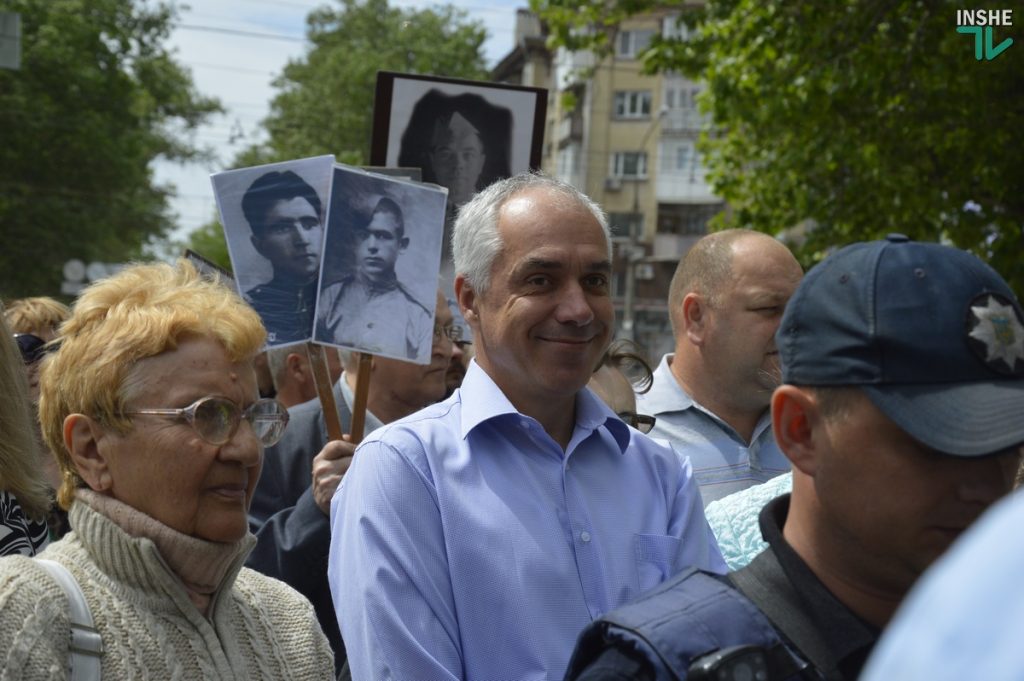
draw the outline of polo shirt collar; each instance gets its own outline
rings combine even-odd
[[[674,357],[673,352],[663,356],[655,372],[655,379],[650,389],[643,397],[643,402],[656,405],[655,416],[660,413],[676,411],[684,411],[694,406],[694,401],[682,388],[671,370],[670,363]],[[666,380],[658,380],[662,376]]]

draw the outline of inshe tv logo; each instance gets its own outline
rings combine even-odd
[[[1013,44],[1013,38],[1006,38],[997,45],[993,46],[993,26],[1012,26],[1012,18],[1013,10],[1009,9],[1000,10],[957,10],[957,32],[964,34],[973,34],[975,39],[975,60],[993,60]]]

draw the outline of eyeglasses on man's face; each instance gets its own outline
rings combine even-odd
[[[435,342],[440,341],[443,337],[454,343],[461,343],[463,336],[463,331],[462,327],[454,325],[443,326],[435,325],[433,331],[433,338]]]
[[[641,414],[631,411],[624,411],[617,414],[624,422],[645,434],[649,433],[653,428],[656,422],[656,417],[645,414]]]
[[[205,442],[218,446],[227,443],[234,435],[243,419],[248,421],[257,439],[265,446],[271,446],[277,443],[282,436],[289,419],[289,414],[284,406],[276,400],[267,398],[258,400],[243,410],[234,402],[225,397],[203,397],[187,407],[162,409],[140,409],[124,413],[128,416],[139,415],[152,415],[185,420]]]

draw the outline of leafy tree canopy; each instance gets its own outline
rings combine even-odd
[[[279,92],[273,100],[269,116],[262,122],[269,136],[266,142],[247,148],[233,160],[234,168],[332,153],[342,162],[359,166],[368,162],[377,71],[381,70],[473,79],[484,79],[487,74],[483,52],[486,31],[479,22],[468,20],[466,12],[446,5],[424,10],[388,7],[387,0],[339,0],[340,8],[322,7],[312,12],[307,19],[311,49],[304,58],[290,62],[274,83]],[[215,222],[200,228],[189,237],[190,247],[227,268],[227,251],[221,230]]]
[[[313,46],[304,58],[290,62],[274,85],[279,89],[264,125],[269,136],[267,143],[246,150],[236,160],[235,167],[333,153],[344,163],[365,164],[368,156],[372,126],[373,102],[377,71],[384,70],[476,79],[487,76],[482,48],[487,33],[479,22],[468,20],[465,12],[446,5],[422,10],[389,7],[386,0],[339,0],[340,7],[321,7],[308,16],[308,37]]]
[[[957,32],[957,11],[965,5],[949,0],[819,0],[801,3],[778,0],[711,0],[702,7],[674,0],[532,0],[534,8],[551,27],[553,44],[607,53],[617,27],[627,18],[650,13],[673,14],[696,32],[686,41],[656,38],[643,58],[647,71],[681,71],[708,84],[701,105],[712,114],[713,124],[701,143],[715,189],[732,207],[718,223],[751,227],[773,233],[798,224],[813,225],[797,254],[809,265],[831,247],[899,231],[919,240],[945,241],[970,250],[988,261],[1024,294],[1024,84],[1024,42],[1019,39],[993,60],[975,60],[974,37]],[[1015,28],[993,27],[995,45],[1013,34]],[[1006,3],[980,2],[970,6],[1001,9]],[[1014,11],[1017,26],[1024,18]]]
[[[159,157],[180,160],[194,159],[201,152],[190,142],[188,133],[220,108],[216,100],[198,95],[188,71],[174,61],[164,45],[175,13],[169,5],[128,0],[4,0],[3,9],[21,16],[21,70],[0,69],[0,224],[0,290],[5,298],[59,294],[63,264],[70,258],[116,263],[140,256],[146,240],[165,234],[173,225],[168,213],[168,188],[154,185],[150,162]]]

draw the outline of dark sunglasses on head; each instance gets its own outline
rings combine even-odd
[[[656,417],[645,414],[640,414],[630,411],[624,411],[617,414],[624,422],[645,434],[649,433],[653,428],[656,422]]]
[[[27,333],[15,333],[14,338],[17,344],[23,360],[26,365],[34,364],[42,358],[48,350],[45,341],[36,335]]]

